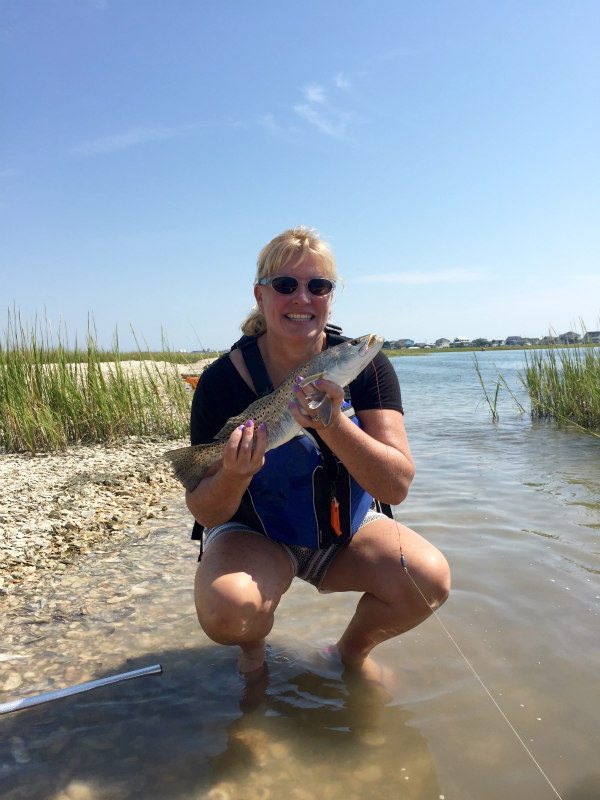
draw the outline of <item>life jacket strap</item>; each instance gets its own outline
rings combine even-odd
[[[257,396],[262,397],[273,392],[274,388],[265,366],[257,341],[257,337],[244,336],[234,344],[231,349],[240,349],[244,362],[252,380]]]

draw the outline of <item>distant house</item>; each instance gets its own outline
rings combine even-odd
[[[591,343],[600,344],[600,331],[588,331],[582,339],[587,343]]]
[[[490,343],[492,347],[497,347],[501,346],[505,344],[505,341],[500,339],[492,339]]]
[[[415,348],[424,349],[428,348],[431,346],[429,344],[422,342],[418,342],[413,345]]]
[[[553,344],[557,342],[557,338],[553,336],[549,335],[545,335],[542,340],[542,344]]]
[[[469,345],[471,341],[470,338],[466,337],[457,337],[453,340],[452,345],[454,347],[460,347]]]
[[[450,340],[449,340],[445,338],[441,338],[435,341],[435,347],[439,348],[443,348],[451,346],[450,345]]]
[[[505,345],[510,346],[521,346],[526,344],[526,340],[521,336],[508,336],[505,341]]]
[[[410,339],[401,339],[397,340],[393,340],[385,341],[383,345],[385,349],[401,349],[408,348],[415,345],[414,340]]]
[[[581,338],[579,334],[573,331],[569,331],[559,335],[558,339],[561,343],[568,344],[579,342]]]

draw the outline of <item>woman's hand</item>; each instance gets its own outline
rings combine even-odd
[[[224,450],[222,460],[215,463],[193,492],[186,492],[186,501],[188,508],[198,522],[206,527],[218,525],[232,518],[239,507],[241,499],[251,481],[254,474],[260,470],[263,465],[267,442],[267,430],[264,424],[256,426],[252,419],[234,430],[230,436]]]
[[[341,413],[341,406],[344,396],[343,388],[331,381],[319,380],[302,388],[298,387],[294,392],[295,401],[289,406],[293,417],[303,427],[315,429],[326,444],[343,464],[355,480],[368,492],[382,501],[394,505],[399,504],[406,496],[415,471],[404,427],[403,415],[399,411],[383,409],[369,409],[357,413],[361,426],[359,427]],[[315,409],[310,409],[310,395],[315,392],[319,394],[324,393],[332,403],[332,416],[328,426],[324,425]]]
[[[335,427],[339,421],[341,413],[341,405],[344,399],[344,391],[342,387],[331,381],[324,379],[319,379],[303,387],[298,384],[303,380],[299,375],[293,387],[294,401],[289,405],[293,418],[303,427],[309,427],[318,431]],[[324,406],[330,405],[331,411],[331,416],[328,421],[325,414],[319,412],[319,408],[310,408],[310,401],[317,399],[322,395]]]
[[[267,442],[266,424],[262,423],[256,426],[253,420],[248,420],[245,425],[241,425],[232,432],[223,453],[222,470],[229,477],[236,477],[244,481],[249,481],[255,473],[259,471],[263,465]]]

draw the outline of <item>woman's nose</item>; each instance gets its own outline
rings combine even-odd
[[[306,284],[300,281],[294,295],[294,299],[301,302],[305,302],[310,301],[311,297],[310,293]]]

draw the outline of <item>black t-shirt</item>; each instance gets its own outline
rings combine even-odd
[[[228,419],[243,412],[257,397],[242,378],[226,353],[204,370],[195,391],[192,404],[190,431],[192,445],[210,443]],[[396,373],[387,356],[379,352],[371,364],[366,367],[349,386],[350,399],[356,412],[369,409],[391,409],[403,413],[400,388]]]

